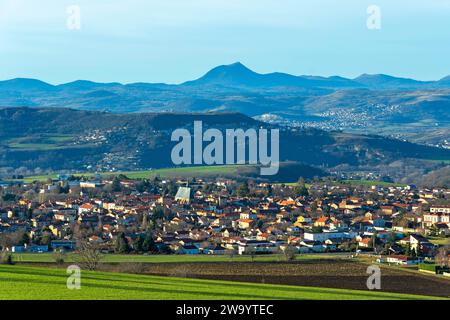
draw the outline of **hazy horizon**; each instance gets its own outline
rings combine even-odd
[[[0,79],[0,81],[5,81],[19,79],[29,79],[42,81],[48,84],[55,86],[61,85],[77,81],[86,81],[98,83],[118,83],[122,85],[132,84],[137,82],[126,82],[116,81],[112,80],[107,82],[98,82],[88,78],[73,79],[73,80],[66,82],[55,83],[48,81],[44,79],[37,78],[15,77],[16,78]],[[147,83],[158,84],[158,83],[170,85],[180,85],[187,82],[200,78],[210,71],[214,68],[218,67],[227,66],[238,63],[242,63],[239,61],[226,65],[219,65],[214,67],[209,70],[206,70],[202,73],[192,79],[186,79],[178,83],[166,83],[159,81],[153,82],[139,81],[142,83]],[[420,81],[438,81],[443,78],[438,79],[426,80],[414,78],[408,78],[410,79]],[[318,75],[309,74],[311,75],[303,74],[290,74],[296,76],[305,76],[303,77],[312,76],[322,76]],[[390,74],[383,74],[377,73],[379,74],[368,74],[371,75],[385,75],[394,77],[403,78],[399,76]],[[252,71],[261,74],[263,74],[253,69],[247,65],[243,64],[246,67]],[[322,77],[334,77],[332,76],[345,77],[341,75],[328,75]],[[353,80],[360,76],[364,75],[364,73],[352,78],[346,78],[352,80]],[[266,74],[279,72],[276,70],[271,71]]]

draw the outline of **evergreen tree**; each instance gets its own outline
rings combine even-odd
[[[438,236],[439,234],[439,230],[436,224],[432,224],[434,225],[430,226],[429,230],[429,234],[432,236]]]
[[[262,220],[258,220],[257,222],[257,226],[258,228],[262,228],[264,224],[264,221]]]
[[[250,190],[247,182],[243,182],[238,188],[237,191],[237,195],[240,197],[248,197],[250,193]]]
[[[134,244],[134,248],[136,252],[143,252],[144,250],[143,251],[144,236],[140,235],[136,240]]]
[[[31,239],[30,238],[29,234],[25,232],[22,236],[21,241],[20,239],[19,245],[22,246],[26,244],[28,245],[29,244]]]
[[[144,252],[155,252],[157,251],[157,247],[156,246],[151,232],[147,232],[144,241],[143,239],[142,250]]]
[[[141,228],[145,230],[147,228],[148,224],[148,217],[147,213],[144,212],[142,219]]]
[[[390,246],[395,245],[396,241],[396,236],[394,232],[391,232],[388,239],[388,244],[392,245]]]
[[[267,188],[267,194],[268,196],[272,196],[273,194],[273,188],[271,184],[269,184]]]
[[[26,210],[25,215],[28,220],[32,219],[33,209],[30,208]]]
[[[158,206],[153,210],[152,219],[154,221],[165,218],[164,217],[164,211],[162,207]]]
[[[411,245],[409,242],[405,249],[405,255],[407,256],[411,256],[412,252]]]
[[[300,178],[297,184],[294,189],[294,196],[297,197],[305,197],[309,195],[309,192],[306,186],[305,182],[303,178]]]
[[[174,183],[170,183],[169,185],[168,183],[167,190],[166,188],[165,193],[166,195],[174,197],[175,196],[177,192],[177,188],[175,184]]]
[[[127,239],[124,233],[120,233],[117,239],[116,244],[116,252],[121,253],[129,253],[131,249]]]
[[[122,189],[119,178],[118,177],[114,177],[112,184],[111,189],[113,192],[120,192]]]

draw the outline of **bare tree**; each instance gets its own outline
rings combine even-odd
[[[101,253],[98,245],[89,241],[85,239],[79,239],[77,242],[77,252],[75,256],[76,262],[80,264],[84,268],[91,271],[96,270],[102,258],[102,254]]]
[[[20,230],[15,232],[7,233],[1,233],[0,236],[0,246],[3,248],[10,248],[10,247],[18,245],[23,237],[25,232]]]
[[[61,249],[56,249],[53,254],[53,258],[56,264],[60,265],[64,263],[65,259],[65,254],[63,250]]]
[[[254,261],[256,254],[256,248],[252,246],[248,246],[246,250],[247,253],[250,257],[252,262],[254,262]]]
[[[435,256],[435,260],[436,264],[441,266],[444,267],[449,267],[450,265],[450,260],[449,255],[450,253],[449,246],[444,246],[439,249],[437,255]]]
[[[229,249],[225,250],[225,256],[226,254],[229,258],[231,263],[232,260],[233,261],[234,256],[235,254],[235,250],[233,249]]]
[[[0,264],[8,264],[12,265],[13,263],[13,257],[11,253],[7,251],[4,250],[0,252]]]
[[[296,248],[291,245],[288,245],[284,248],[283,253],[286,261],[291,261],[295,260],[296,256]]]

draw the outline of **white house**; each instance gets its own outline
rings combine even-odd
[[[253,254],[272,254],[277,252],[278,251],[278,247],[276,243],[266,241],[248,240],[243,240],[239,242],[238,243],[238,251],[239,255],[255,253]]]
[[[386,257],[386,261],[387,263],[391,263],[399,265],[413,265],[417,264],[421,262],[421,258],[415,257],[410,257],[403,255],[392,255]]]
[[[305,232],[304,237],[305,240],[316,241],[324,242],[325,241],[331,239],[341,238],[352,239],[357,235],[356,233],[351,231],[347,232],[330,231],[324,230],[323,232],[319,233],[317,233]]]

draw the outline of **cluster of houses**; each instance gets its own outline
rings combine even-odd
[[[150,231],[158,252],[176,254],[246,255],[280,253],[290,248],[299,253],[315,253],[345,251],[357,253],[362,250],[373,251],[386,256],[383,261],[402,264],[418,263],[423,257],[432,257],[436,252],[437,246],[430,241],[430,236],[443,238],[450,235],[450,189],[419,189],[413,186],[403,187],[354,187],[346,184],[318,182],[311,185],[308,195],[296,196],[293,191],[296,186],[274,185],[267,183],[254,183],[250,186],[251,192],[247,195],[237,195],[232,189],[239,185],[238,181],[226,179],[198,180],[187,185],[185,181],[158,181],[154,192],[138,191],[138,181],[121,179],[121,191],[104,191],[105,186],[112,181],[93,181],[78,183],[77,188],[56,199],[44,196],[62,181],[43,184],[39,193],[33,184],[21,186],[21,198],[0,208],[0,236],[17,232],[25,232],[30,239],[25,243],[15,243],[6,249],[16,252],[44,252],[57,249],[76,250],[76,236],[82,228],[88,240],[106,252],[115,252],[118,236],[124,234],[131,248],[136,248],[137,239]],[[176,184],[176,194],[163,193],[164,185],[170,183]]]

